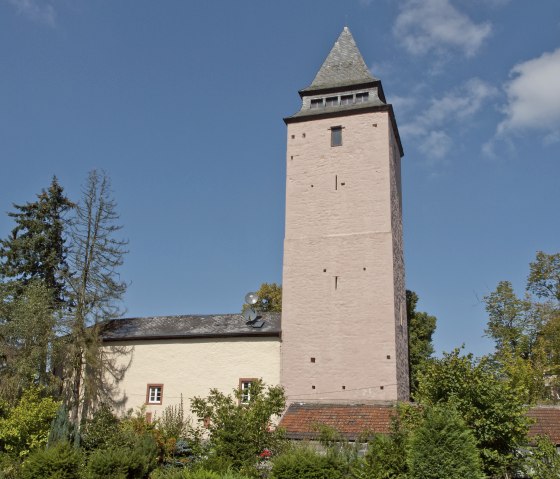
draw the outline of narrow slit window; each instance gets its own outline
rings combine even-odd
[[[342,128],[341,126],[331,127],[331,147],[343,146],[342,145]]]
[[[338,281],[339,277],[337,276],[335,276],[334,279],[335,280],[334,283],[334,289],[337,290],[338,288]]]

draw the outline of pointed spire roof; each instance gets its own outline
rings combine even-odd
[[[344,28],[310,86],[301,91],[308,92],[333,88],[373,82],[379,80],[372,76],[368,69],[348,27]]]

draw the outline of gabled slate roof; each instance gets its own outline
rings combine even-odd
[[[391,419],[396,413],[396,404],[334,404],[312,403],[292,403],[281,419],[279,426],[285,430],[288,439],[316,439],[319,434],[317,426],[324,425],[334,428],[347,439],[354,440],[364,433],[379,433],[386,434],[390,432]]]
[[[280,336],[280,313],[262,313],[259,319],[264,322],[261,327],[252,327],[241,314],[201,315],[162,316],[151,317],[131,318],[111,320],[104,325],[101,332],[103,341],[118,341],[163,339],[227,337]]]
[[[344,28],[310,86],[300,92],[311,92],[315,90],[320,90],[373,82],[378,80],[371,75],[368,69],[348,27]]]

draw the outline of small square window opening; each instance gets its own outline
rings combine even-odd
[[[147,389],[147,397],[146,404],[162,404],[163,394],[163,384],[148,384]]]
[[[340,104],[342,105],[346,105],[354,103],[353,102],[353,95],[342,95],[341,98]]]
[[[256,379],[252,378],[242,378],[239,380],[240,400],[240,404],[248,404],[251,400],[251,391],[252,385]]]
[[[341,125],[336,127],[332,127],[331,130],[331,147],[342,146],[342,129]]]
[[[326,99],[326,106],[328,107],[337,106],[338,104],[338,97],[329,97],[327,98]]]

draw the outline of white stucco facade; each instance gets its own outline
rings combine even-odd
[[[200,338],[143,340],[112,342],[106,346],[108,351],[116,346],[120,348],[118,363],[126,367],[123,379],[117,385],[119,393],[115,398],[118,404],[118,412],[122,414],[131,408],[136,410],[145,405],[147,412],[157,415],[167,406],[178,404],[182,394],[186,412],[189,407],[191,398],[195,396],[206,397],[212,387],[228,394],[238,388],[240,379],[256,378],[261,379],[270,386],[280,384],[280,341],[278,337],[233,337],[231,338]],[[161,404],[149,404],[147,400],[147,385],[163,385]],[[128,350],[122,355],[122,349]]]

